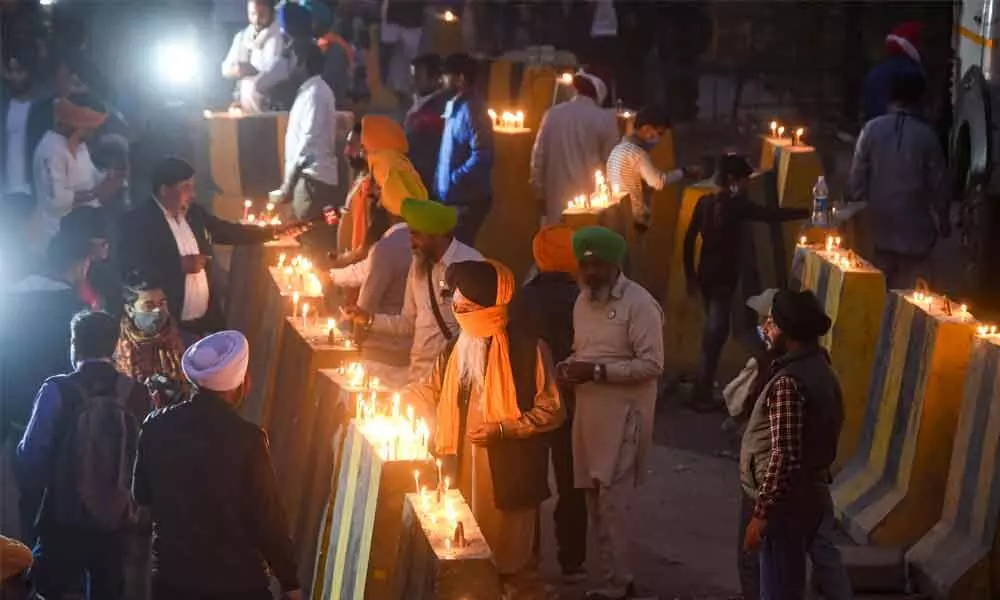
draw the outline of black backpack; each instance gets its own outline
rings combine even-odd
[[[56,382],[63,399],[63,411],[53,459],[52,477],[43,498],[39,521],[106,532],[118,531],[136,523],[137,508],[131,493],[132,470],[136,452],[139,424],[136,418],[128,409],[128,401],[138,383],[119,374],[112,386],[105,381],[86,386],[73,376],[58,378]]]

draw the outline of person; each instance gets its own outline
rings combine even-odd
[[[373,179],[379,190],[379,200],[390,213],[398,214],[404,198],[423,200],[430,198],[422,180],[407,156],[409,148],[404,130],[399,124],[385,116],[377,115],[367,115],[362,120],[361,144]]]
[[[447,461],[460,491],[470,502],[476,521],[493,553],[493,559],[509,597],[537,598],[540,586],[536,576],[537,563],[536,548],[538,505],[549,496],[546,435],[563,421],[563,410],[556,387],[550,351],[537,333],[511,320],[508,309],[515,287],[514,275],[504,266],[493,261],[458,261],[448,267],[445,278],[453,291],[453,313],[461,328],[457,339],[436,362],[430,375],[405,389],[407,397],[434,409],[436,416],[435,453]]]
[[[434,179],[444,126],[443,114],[449,98],[449,92],[442,88],[442,66],[440,57],[436,54],[423,54],[412,61],[410,67],[413,92],[413,101],[404,118],[404,127],[410,151],[411,159],[425,186],[429,189],[434,187]]]
[[[923,75],[910,72],[894,76],[891,84],[889,113],[875,118],[867,123],[858,138],[849,173],[849,183],[853,199],[866,202],[872,217],[874,248],[873,263],[884,272],[889,289],[911,288],[917,276],[927,276],[927,262],[936,244],[938,235],[950,236],[949,204],[950,192],[946,160],[934,129],[919,116],[918,105],[924,91]]]
[[[331,282],[338,286],[351,286],[361,288],[355,305],[369,314],[399,315],[403,309],[406,289],[407,276],[412,260],[410,229],[400,215],[389,213],[380,205],[375,205],[373,211],[386,213],[385,219],[391,224],[379,240],[373,244],[365,260],[341,269],[331,270]],[[361,334],[359,341],[362,363],[367,373],[380,379],[392,389],[398,389],[404,386],[408,380],[410,348],[412,344],[412,335],[394,335],[386,333],[371,332],[369,336]]]
[[[35,150],[33,161],[33,179],[37,202],[34,225],[38,244],[45,244],[58,231],[60,219],[68,214],[74,207],[83,205],[96,206],[115,197],[125,181],[119,172],[111,172],[100,181],[85,142],[106,119],[106,109],[90,94],[78,94],[54,101],[56,126],[44,135]]]
[[[832,511],[825,515],[808,549],[813,575],[824,598],[832,600],[851,600],[853,596],[852,585],[834,541],[835,522]],[[751,416],[762,391],[773,375],[772,366],[781,355],[772,347],[765,345],[761,353],[749,359],[747,367],[749,376],[742,398],[734,397],[731,412],[736,412],[735,418],[745,426]],[[754,501],[745,494],[740,493],[739,547],[737,551],[742,600],[758,600],[760,596],[760,568],[757,551],[744,552],[742,548],[745,530],[753,515]],[[765,340],[767,322],[775,296],[780,290],[772,287],[747,300],[747,306],[757,314],[760,322],[756,333]]]
[[[336,102],[332,91],[321,76],[323,61],[322,53],[315,46],[311,46],[305,62],[308,78],[299,89],[289,115],[285,139],[283,201],[292,203],[295,218],[306,219],[320,215],[324,207],[339,204],[338,171],[335,136]],[[333,235],[317,227],[301,242],[307,245],[326,246],[322,243]],[[299,164],[304,164],[301,176],[297,176]]]
[[[532,150],[530,179],[544,222],[551,225],[561,222],[563,212],[569,199],[592,192],[594,171],[602,171],[618,139],[618,128],[614,114],[601,108],[607,94],[607,86],[600,78],[580,70],[573,78],[574,96],[571,101],[553,106],[544,115]]]
[[[424,13],[427,2],[423,0],[384,0],[380,36],[379,61],[383,85],[401,97],[406,95],[409,87],[408,76],[408,68],[420,49],[424,22]]]
[[[293,550],[264,431],[239,416],[237,409],[248,393],[249,344],[244,336],[237,331],[224,331],[204,337],[186,350],[182,359],[182,370],[196,390],[192,400],[152,412],[140,432],[132,491],[137,502],[150,510],[153,522],[153,600],[195,600],[212,599],[271,600],[268,571],[277,579],[286,600],[301,600]]]
[[[51,94],[36,100],[30,107],[27,124],[27,147],[29,151],[29,158],[33,158],[35,149],[43,136],[55,126],[54,103],[61,98],[67,98],[74,95],[88,93],[88,87],[79,73],[80,68],[73,56],[68,53],[59,51],[50,57],[52,73],[51,81],[52,87]]]
[[[187,387],[181,368],[183,345],[177,325],[169,310],[166,294],[158,284],[134,273],[124,288],[124,313],[121,319],[121,334],[115,354],[117,368],[121,372],[144,384],[156,376],[162,376],[170,386],[170,390],[154,390],[152,397],[155,408],[160,408],[183,400]]]
[[[35,97],[38,60],[37,50],[33,42],[28,40],[22,40],[6,45],[3,54],[3,69],[2,73],[5,93],[0,97],[0,113],[4,143],[0,145],[1,158],[0,165],[4,185],[0,192],[7,194],[31,192],[33,148],[29,148],[27,132],[28,116]]]
[[[30,584],[27,579],[26,574],[33,562],[31,549],[15,539],[0,535],[0,598],[13,600],[30,599],[32,593]]]
[[[88,239],[91,247],[91,263],[87,277],[78,290],[83,301],[92,308],[117,313],[117,299],[120,294],[120,279],[117,272],[117,267],[110,262],[109,226],[105,208],[83,205],[76,208],[60,220],[60,232],[65,231],[67,235],[74,235]]]
[[[721,406],[713,398],[715,376],[722,349],[730,333],[733,308],[733,299],[740,282],[746,223],[753,221],[776,222],[809,218],[810,209],[769,208],[758,205],[747,197],[747,187],[753,170],[745,156],[734,154],[726,154],[719,158],[716,171],[716,183],[720,189],[719,193],[703,196],[696,204],[685,235],[683,259],[688,290],[691,295],[700,295],[706,316],[694,389],[688,404],[699,411],[712,411]],[[695,271],[695,248],[698,237],[702,238],[698,265]]]
[[[474,245],[477,233],[488,214],[492,203],[492,184],[491,173],[494,156],[492,124],[484,102],[475,90],[477,67],[476,60],[466,54],[452,54],[445,59],[443,69],[443,84],[453,97],[447,103],[444,114],[444,126],[435,177],[437,198],[446,205],[455,207],[459,214],[459,222],[454,236],[465,245]]]
[[[511,308],[512,317],[528,322],[550,349],[554,363],[560,364],[571,355],[573,342],[573,313],[579,290],[576,280],[578,268],[572,245],[573,230],[564,225],[549,225],[541,229],[533,238],[532,249],[538,273],[528,280],[519,291]],[[575,487],[572,446],[572,430],[575,411],[575,394],[572,386],[558,385],[567,419],[549,435],[549,445],[558,498],[554,513],[556,543],[558,547],[557,557],[564,579],[568,582],[578,582],[585,578],[584,564],[587,545],[587,519],[586,500],[583,491]]]
[[[346,197],[345,207],[341,210],[344,217],[338,227],[338,256],[334,261],[333,268],[344,268],[365,259],[373,239],[368,235],[369,209],[377,200],[378,189],[372,178],[364,148],[361,142],[362,123],[359,121],[354,123],[345,140],[344,156],[353,174],[353,180]]]
[[[596,536],[602,572],[599,586],[587,595],[592,599],[622,598],[634,596],[634,587],[628,529],[631,505],[635,490],[645,477],[648,454],[651,444],[658,381],[663,369],[663,311],[647,290],[623,275],[621,267],[626,251],[626,241],[622,236],[604,227],[588,227],[575,232],[572,241],[574,253],[579,263],[581,292],[575,304],[573,316],[574,334],[573,353],[557,367],[562,384],[575,387],[576,403],[572,434],[575,485],[585,491],[592,530]]]
[[[670,122],[664,110],[649,105],[639,110],[636,115],[632,133],[623,137],[612,150],[607,160],[607,179],[612,188],[617,187],[628,200],[626,205],[631,211],[632,224],[639,233],[645,232],[651,223],[651,190],[660,190],[668,185],[680,182],[685,177],[696,178],[702,175],[698,167],[689,167],[663,172],[653,164],[650,152],[669,131]],[[627,230],[621,229],[619,233],[625,234]]]
[[[744,492],[754,504],[753,513],[745,532],[744,551],[759,550],[760,570],[760,597],[764,600],[802,598],[805,593],[806,554],[822,522],[832,518],[832,504],[828,484],[843,418],[841,389],[828,357],[818,341],[830,328],[831,321],[811,291],[794,292],[783,289],[775,295],[769,317],[764,327],[769,346],[781,356],[771,366],[773,373],[751,414],[741,445],[740,472]]]
[[[275,18],[275,0],[247,0],[247,14],[250,24],[236,34],[221,67],[223,77],[237,82],[235,94],[236,103],[241,109],[250,113],[259,113],[269,109],[269,93],[288,76],[292,66],[284,54],[285,41],[278,22]]]
[[[177,311],[182,337],[187,336],[186,342],[221,328],[222,314],[218,292],[212,290],[212,277],[209,262],[214,255],[213,244],[247,245],[264,243],[283,235],[297,235],[304,227],[296,223],[274,227],[262,227],[236,224],[215,217],[194,202],[194,169],[183,159],[168,156],[154,166],[151,178],[153,190],[152,196],[128,213],[122,221],[122,275],[138,272],[157,280],[166,293],[168,304]]]
[[[14,283],[6,292],[3,304],[3,322],[0,328],[0,350],[2,354],[0,380],[0,424],[3,428],[3,437],[22,431],[31,413],[31,402],[45,378],[65,371],[70,352],[70,332],[68,326],[74,314],[86,307],[76,291],[86,278],[92,258],[90,242],[84,238],[62,234],[55,237],[50,243],[45,267]],[[34,520],[34,506],[25,515],[29,524]],[[22,537],[27,541],[34,541],[29,537]],[[26,536],[30,527],[23,532]]]
[[[451,298],[445,277],[448,266],[455,262],[484,259],[480,253],[456,239],[453,234],[458,218],[456,209],[433,201],[421,201],[407,198],[402,202],[400,214],[409,227],[413,257],[407,276],[403,307],[399,314],[373,314],[359,306],[347,307],[345,312],[359,328],[373,334],[387,334],[401,337],[413,335],[413,342],[410,352],[409,382],[420,381],[430,373],[437,358],[457,334],[458,324],[452,311]]]
[[[925,80],[920,50],[923,26],[920,22],[903,22],[892,29],[885,39],[885,58],[873,67],[865,78],[862,87],[862,113],[864,122],[886,114],[892,101],[890,97],[893,79],[901,75],[910,75]]]
[[[15,464],[21,490],[45,490],[37,519],[38,538],[33,551],[34,561],[30,576],[44,598],[58,600],[70,597],[86,574],[86,600],[124,599],[124,569],[129,531],[138,521],[131,495],[131,465],[134,460],[139,424],[150,410],[150,400],[145,387],[116,371],[112,358],[119,336],[118,322],[109,314],[97,311],[82,311],[70,322],[72,373],[48,378],[39,389],[29,424],[17,448]]]

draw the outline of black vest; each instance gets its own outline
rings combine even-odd
[[[514,510],[535,507],[550,496],[548,484],[548,445],[546,436],[536,436],[522,439],[507,439],[496,441],[487,447],[496,507],[501,510]],[[511,364],[517,397],[517,403],[522,413],[532,409],[537,391],[536,378],[538,337],[517,327],[509,327],[508,332]],[[463,384],[459,393],[460,424],[459,440],[464,440],[470,399],[470,389]],[[460,441],[458,459],[460,472],[464,445]]]

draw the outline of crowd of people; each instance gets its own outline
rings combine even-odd
[[[194,166],[177,157],[162,158],[136,199],[128,188],[128,146],[111,126],[116,117],[96,76],[63,48],[40,53],[36,38],[4,39],[3,207],[9,263],[0,342],[0,435],[15,476],[3,479],[6,498],[16,497],[17,518],[4,520],[0,562],[7,592],[56,600],[82,593],[93,599],[221,600],[271,597],[272,577],[286,599],[302,595],[264,432],[237,412],[249,388],[247,338],[225,328],[225,301],[213,257],[215,245],[251,245],[294,236],[329,275],[368,372],[407,396],[434,424],[434,451],[469,503],[491,548],[504,589],[517,598],[547,597],[538,572],[538,506],[549,497],[549,463],[556,483],[556,553],[565,579],[584,581],[589,534],[601,572],[588,599],[635,597],[629,534],[632,500],[645,475],[664,364],[662,309],[650,293],[630,278],[629,240],[648,232],[656,189],[707,175],[700,166],[660,171],[650,153],[671,125],[668,111],[651,105],[638,111],[630,132],[620,136],[605,80],[592,68],[573,75],[573,98],[545,113],[531,155],[530,183],[543,226],[533,240],[534,270],[521,286],[508,267],[482,255],[474,246],[492,206],[493,129],[477,81],[480,65],[468,54],[414,56],[409,62],[412,99],[402,121],[370,113],[353,124],[341,154],[335,126],[341,80],[331,77],[331,48],[350,50],[316,28],[306,4],[247,1],[249,25],[235,36],[220,73],[234,82],[234,101],[247,115],[285,104],[289,109],[282,182],[272,196],[292,218],[287,225],[258,227],[224,221],[195,201]],[[714,391],[718,359],[733,322],[752,321],[740,331],[757,367],[743,405],[741,567],[744,598],[802,598],[807,554],[812,560],[827,598],[850,598],[850,588],[831,538],[834,520],[827,486],[842,417],[839,385],[819,342],[831,323],[812,293],[773,289],[749,300],[740,320],[731,313],[740,286],[742,238],[747,222],[807,219],[810,211],[762,209],[746,197],[752,168],[745,157],[726,153],[713,168],[718,191],[699,200],[684,240],[684,267],[690,292],[702,299],[707,318],[692,406],[710,411],[720,407]],[[851,190],[878,213],[877,259],[891,280],[911,276],[948,218],[914,219],[911,208],[939,195],[944,178],[933,131],[913,115],[923,87],[920,74],[904,69],[886,78],[887,115],[873,117],[860,138],[851,175]],[[588,192],[597,170],[622,194],[613,223],[574,231],[560,223],[565,199]],[[406,27],[383,41],[408,46]],[[341,160],[350,167],[351,181],[341,181]],[[339,209],[339,218],[325,222],[327,206]]]

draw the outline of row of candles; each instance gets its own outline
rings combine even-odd
[[[907,296],[908,300],[928,312],[939,312],[946,317],[953,317],[963,322],[975,321],[975,317],[970,312],[967,304],[961,303],[956,307],[950,299],[943,295],[929,291],[924,283],[919,282],[914,291]],[[823,246],[829,261],[845,269],[850,269],[869,265],[851,251],[842,249],[841,244],[842,240],[840,236],[828,235]],[[1000,341],[1000,334],[996,325],[979,323],[976,327],[976,334],[980,337]],[[804,235],[800,240],[800,245],[805,247],[807,240]]]
[[[289,262],[286,254],[280,253],[276,266],[282,278],[282,287],[286,292],[303,294],[307,297],[318,297],[323,295],[323,289],[321,281],[315,271],[311,260],[300,255],[295,257]]]
[[[354,420],[358,428],[385,461],[424,461],[430,459],[429,447],[430,431],[424,418],[416,418],[413,406],[408,404],[404,410],[401,406],[400,393],[392,394],[391,406],[387,410],[384,402],[380,401],[380,394],[376,388],[369,391],[357,393]]]
[[[244,201],[244,207],[241,222],[245,224],[253,225],[257,225],[262,227],[270,225],[281,225],[281,220],[274,211],[275,205],[269,201],[266,205],[264,212],[256,214],[251,212],[254,204],[252,200],[248,199]]]
[[[488,114],[492,122],[494,130],[518,132],[524,130],[525,116],[524,112],[519,110],[515,112],[505,111],[499,113],[493,109],[489,109]]]
[[[568,201],[567,206],[567,210],[574,211],[584,211],[594,209],[604,209],[616,203],[621,190],[617,184],[609,186],[604,174],[599,170],[595,172],[595,187],[592,193],[585,195],[580,195]]]
[[[771,121],[769,127],[770,137],[773,139],[780,140],[784,139],[786,128],[777,121]],[[805,129],[801,127],[797,127],[792,133],[792,141],[793,145],[797,146],[801,144]]]

